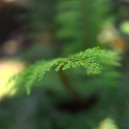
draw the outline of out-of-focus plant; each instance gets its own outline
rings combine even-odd
[[[118,129],[118,128],[114,120],[110,118],[108,118],[104,120],[100,123],[100,125],[98,129]]]
[[[62,0],[64,1],[59,1],[57,6],[58,12],[55,20],[59,26],[58,30],[55,32],[57,32],[57,36],[61,43],[65,42],[66,49],[65,50],[65,54],[79,51],[83,49],[83,50],[90,47],[94,47],[97,43],[97,36],[106,20],[105,16],[108,11],[108,4],[109,4],[107,0],[101,0],[97,1],[89,0]],[[74,50],[73,48],[74,46]]]

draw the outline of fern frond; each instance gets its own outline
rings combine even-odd
[[[92,75],[101,73],[102,70],[104,65],[118,65],[118,57],[116,52],[109,51],[103,50],[97,47],[91,49],[87,49],[86,51],[78,53],[67,58],[60,58],[48,61],[40,61],[33,65],[32,65],[28,68],[27,68],[17,75],[15,77],[16,82],[15,84],[19,86],[23,84],[25,85],[28,95],[30,92],[31,86],[33,85],[34,81],[38,79],[39,80],[43,79],[45,75],[48,71],[50,71],[53,66],[55,67],[55,71],[66,70],[71,68],[75,68],[75,69],[79,68],[83,68],[87,70],[86,71],[88,75]]]

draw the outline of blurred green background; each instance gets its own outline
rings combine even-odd
[[[129,127],[129,78],[129,66],[128,68],[129,60],[129,0],[1,0],[0,3],[0,128],[3,129],[128,129]],[[30,95],[27,96],[24,85],[20,88],[19,86],[13,87],[13,83],[8,85],[7,84],[9,78],[20,71],[39,60],[46,60],[61,57],[65,57],[75,53],[95,46],[99,46],[102,48],[114,51],[120,49],[121,67],[106,67],[100,75],[90,76],[86,76],[86,72],[81,69],[75,70],[69,70],[65,72],[67,83],[66,83],[61,79],[59,74],[53,71],[49,72],[43,80],[34,84]],[[74,95],[69,92],[69,89],[65,88],[68,83],[72,88],[71,90],[80,98],[81,104],[76,100]]]

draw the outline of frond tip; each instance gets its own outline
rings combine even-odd
[[[46,73],[46,72],[50,71],[54,65],[55,71],[66,70],[72,68],[82,68],[86,69],[87,76],[88,75],[92,75],[101,73],[102,70],[104,65],[118,65],[118,54],[119,53],[105,50],[102,50],[98,47],[94,47],[96,48],[88,49],[87,50],[76,54],[66,58],[58,58],[53,60],[45,61],[40,61],[35,64],[31,65],[30,67],[23,70],[22,72],[15,76],[15,81],[16,81],[15,85],[19,86],[23,84],[25,85],[28,95],[30,92],[31,86],[33,85],[34,81],[38,79],[39,80],[43,79]]]

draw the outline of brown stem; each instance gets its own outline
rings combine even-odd
[[[69,80],[65,74],[61,69],[59,72],[59,76],[63,84],[63,85],[65,88],[69,93],[77,102],[81,103],[81,99],[79,95],[77,93],[73,88],[71,85]]]

